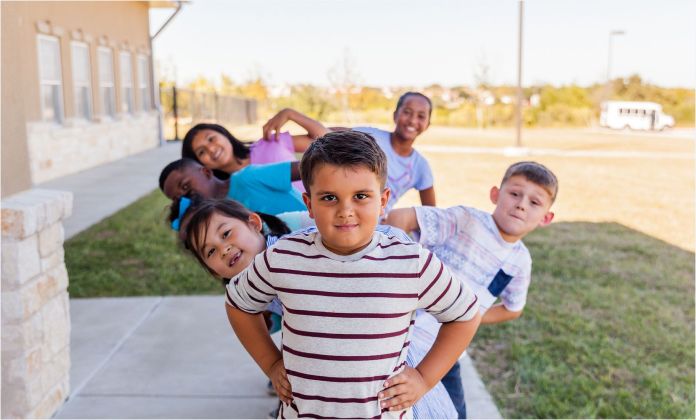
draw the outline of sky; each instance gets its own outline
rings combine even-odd
[[[482,80],[495,85],[517,83],[519,0],[226,0],[195,0],[185,4],[180,12],[153,42],[156,65],[163,76],[184,84],[201,75],[218,82],[223,72],[238,83],[260,76],[270,85],[304,83],[329,86],[343,63],[348,62],[357,84],[365,86],[403,86],[422,87],[434,84],[446,86],[473,85]],[[524,0],[522,82],[524,86],[549,83],[554,85],[603,83],[607,77],[610,37],[613,41],[610,72],[612,78],[639,74],[645,81],[665,87],[696,87],[696,0]],[[153,34],[174,10],[173,9],[152,9],[150,19]],[[624,35],[610,36],[610,31],[624,30]]]

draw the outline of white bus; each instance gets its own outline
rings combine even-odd
[[[662,130],[665,128],[670,128],[674,126],[674,120],[672,116],[663,113],[661,104],[651,102],[608,101],[607,101],[601,104],[600,126],[615,129],[622,129],[629,128],[635,130]]]

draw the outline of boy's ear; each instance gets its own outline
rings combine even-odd
[[[201,171],[206,177],[206,178],[210,179],[213,175],[212,171],[208,168],[203,166],[201,166]]]
[[[554,213],[550,211],[546,213],[539,224],[539,227],[543,227],[549,225],[552,221],[554,217]]]
[[[256,231],[261,232],[263,229],[263,222],[260,216],[256,213],[252,212],[249,216],[248,221],[249,223]]]
[[[310,218],[314,219],[314,215],[312,209],[311,202],[311,198],[309,194],[310,193],[304,192],[302,195],[303,200],[308,210],[308,211]]]
[[[380,217],[384,216],[385,214],[385,210],[390,197],[391,192],[389,188],[385,187],[382,192],[380,198],[381,202],[380,213]]]
[[[490,191],[490,199],[493,204],[496,205],[499,198],[500,189],[497,186],[493,186]]]

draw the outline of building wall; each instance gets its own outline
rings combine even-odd
[[[2,197],[26,189],[37,183],[63,175],[75,172],[153,147],[158,145],[158,114],[153,110],[139,111],[142,99],[137,86],[137,56],[142,53],[148,56],[148,72],[153,72],[149,36],[149,7],[147,2],[2,2],[2,188]],[[38,47],[37,37],[40,33],[58,37],[60,46],[64,123],[41,120]],[[87,43],[90,55],[92,119],[88,121],[76,116],[74,104],[71,41],[79,41]],[[115,118],[104,117],[98,83],[97,49],[100,45],[112,48],[117,114]],[[119,51],[130,51],[135,113],[120,113],[121,91]],[[154,104],[152,80],[148,77],[150,105]]]

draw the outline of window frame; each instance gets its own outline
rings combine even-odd
[[[135,111],[135,91],[133,83],[133,70],[132,53],[127,50],[119,50],[119,65],[120,87],[121,97],[120,112],[126,114],[133,114]],[[123,70],[127,70],[128,78],[124,77],[126,75]],[[127,60],[123,59],[127,56]]]
[[[116,114],[116,89],[115,76],[114,61],[113,48],[105,46],[98,46],[97,51],[98,81],[99,95],[102,109],[100,115],[103,117],[114,118]],[[110,81],[106,81],[102,80],[103,53],[107,53],[110,58],[110,74],[111,78]],[[103,93],[104,89],[111,89],[111,96],[110,105],[107,110],[106,103],[106,99]]]
[[[149,59],[148,55],[140,53],[136,55],[137,63],[137,88],[139,92],[140,100],[140,111],[146,112],[152,109],[150,88]],[[145,68],[140,68],[142,63]]]
[[[61,42],[60,37],[43,34],[37,34],[37,61],[39,89],[40,115],[40,120],[47,122],[52,122],[58,124],[62,124],[65,120],[64,87],[62,67],[62,61]],[[44,79],[43,76],[45,63],[42,60],[42,41],[48,41],[54,43],[57,48],[57,64],[57,79]],[[59,97],[57,98],[53,97],[53,118],[50,119],[46,118],[46,110],[44,100],[44,86],[52,86],[54,90],[54,94],[57,93]],[[60,88],[55,89],[56,85]],[[54,109],[57,105],[58,109]]]
[[[88,121],[92,120],[94,116],[93,97],[92,68],[90,44],[80,41],[71,41],[70,45],[73,82],[73,98],[75,117],[81,119]],[[78,49],[83,49],[86,55],[86,61],[87,67],[85,72],[86,76],[86,80],[78,80],[76,69],[77,67],[75,50]],[[82,88],[87,88],[87,93],[83,99],[86,99],[86,114],[81,112],[78,108],[78,97],[83,95]]]

